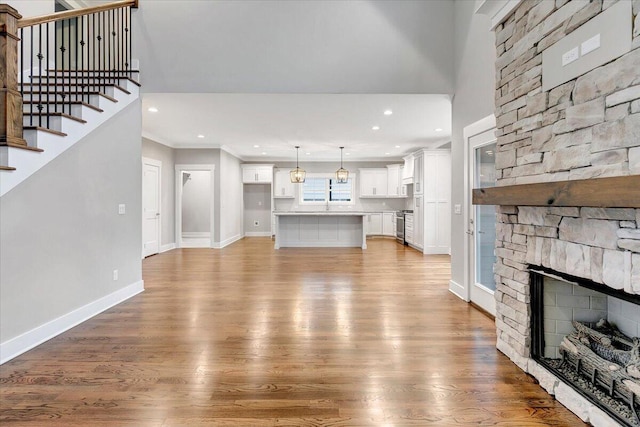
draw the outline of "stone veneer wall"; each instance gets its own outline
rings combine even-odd
[[[615,60],[548,91],[542,91],[542,51],[615,3],[615,0],[523,0],[507,20],[496,28],[496,102],[497,141],[496,163],[498,186],[505,185],[640,174],[640,0],[619,0],[633,2],[633,49]],[[501,206],[497,208],[498,218],[495,263],[497,347],[523,369],[538,378],[542,386],[585,420],[595,425],[608,425],[600,410],[585,407],[583,400],[530,359],[530,297],[528,264],[540,265],[640,295],[640,209],[614,209]],[[558,398],[559,393],[570,398]]]

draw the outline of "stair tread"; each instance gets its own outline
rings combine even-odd
[[[47,128],[39,126],[24,126],[23,129],[26,130],[32,130],[45,132],[56,135],[64,137],[68,135],[66,133]]]
[[[16,170],[16,168],[8,166],[4,166],[0,165],[0,170],[5,171],[12,171]]]
[[[40,79],[49,81],[54,80],[63,80],[68,81],[69,79],[86,80],[127,80],[131,82],[139,87],[142,85],[132,78],[121,76],[71,76],[67,77],[61,76],[31,76],[31,79]]]
[[[127,94],[131,94],[131,92],[124,88],[116,84],[112,83],[101,83],[97,85],[85,85],[90,87],[97,86],[110,87],[114,87]],[[53,82],[33,83],[26,83],[26,82],[21,85],[26,86],[38,87],[55,86],[65,86],[63,85],[57,84]],[[60,90],[56,93],[65,93],[78,92],[76,91],[66,91]],[[79,86],[78,84],[73,86]],[[102,92],[97,92],[100,93]]]
[[[98,107],[83,101],[74,100],[72,101],[23,101],[23,105],[32,105],[30,104],[38,105],[42,104],[53,105],[82,105],[95,110],[99,112],[105,111]]]
[[[0,147],[4,146],[9,147],[27,150],[30,151],[42,152],[45,151],[41,149],[36,147],[33,147],[25,145],[17,144],[10,142],[0,142]]]
[[[58,112],[41,113],[33,112],[34,113],[27,112],[23,112],[24,117],[25,116],[58,116],[66,118],[82,123],[86,123],[86,120],[64,113]]]
[[[95,70],[89,69],[75,70],[63,69],[65,70],[59,69],[47,69],[47,72],[71,73],[86,73],[90,72],[113,73],[138,73],[141,71],[139,70],[110,70],[112,71],[106,70]]]
[[[108,95],[98,91],[87,91],[89,92],[81,91],[67,91],[63,94],[82,95],[98,95],[103,97],[115,103],[119,101],[118,100]],[[23,95],[29,94],[29,95],[33,94],[54,95],[60,95],[63,93],[59,91],[23,91]]]

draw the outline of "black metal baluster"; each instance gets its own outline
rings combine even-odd
[[[79,90],[82,86],[84,79],[82,79],[79,83],[78,78],[80,70],[78,64],[78,48],[79,44],[78,33],[79,26],[78,25],[78,18],[76,17],[74,18],[75,32],[75,41],[74,45],[75,55],[75,72],[76,78],[75,91],[74,89],[75,95],[75,100],[78,101],[79,99]]]
[[[54,24],[54,50],[53,48],[54,54],[54,80],[53,78],[54,83],[53,87],[54,91],[54,112],[57,113],[58,111],[58,91],[57,72],[59,64],[58,63],[58,57],[57,53],[58,47],[58,32],[57,30],[58,24]]]
[[[39,52],[37,56],[39,62],[38,65],[39,69],[38,76],[38,85],[39,89],[38,104],[38,109],[40,114],[38,120],[38,126],[42,128],[43,109],[42,82],[43,78],[42,71],[42,61],[43,57],[42,52],[42,27],[41,23],[38,27],[39,36],[38,47]],[[48,104],[44,106],[48,109]],[[32,104],[34,102],[32,98],[31,100]]]
[[[68,69],[67,73],[68,77],[68,86],[67,90],[68,98],[68,114],[71,115],[71,106],[73,85],[72,80],[72,67],[71,60],[72,48],[71,35],[72,37],[71,30],[71,19],[67,20],[68,44],[68,50],[67,48],[68,56]]]
[[[84,48],[85,44],[84,39],[84,24],[85,16],[83,15],[80,19],[80,30],[81,40],[79,41],[80,49],[80,65],[79,69],[85,71],[84,62]],[[82,90],[81,97],[82,101],[86,101],[88,104],[89,100],[86,94],[86,85],[87,81],[83,80]],[[76,67],[78,68],[78,64]]]
[[[92,91],[96,91],[98,89],[95,87],[96,83],[95,77],[96,71],[96,45],[95,41],[96,27],[96,14],[92,14],[92,33],[91,37],[92,49],[91,48],[92,54],[92,74],[91,72],[92,80]]]
[[[24,98],[24,28],[20,28],[20,68],[19,66],[20,77],[21,93]],[[33,96],[32,91],[30,91],[31,95],[31,99]]]
[[[128,41],[128,62],[126,65],[129,72],[129,78],[133,77],[132,76],[131,70],[132,64],[132,42],[131,19],[131,7],[128,7],[128,21],[127,25]]]
[[[107,58],[108,62],[107,69],[108,81],[115,84],[115,79],[113,79],[113,74],[111,66],[112,48],[112,20],[111,18],[112,14],[112,10],[107,11],[107,24],[108,28],[107,33],[107,43],[108,49]]]
[[[32,92],[34,91],[33,74],[33,67],[34,45],[34,27],[30,27],[30,34],[31,38],[30,42],[31,46],[30,53],[31,60],[30,61],[31,66],[30,67],[30,74],[29,72],[30,78],[31,88]],[[33,102],[31,102],[30,105],[30,126],[33,126]]]
[[[64,19],[61,23],[61,45],[60,49],[61,53],[61,70],[60,68],[61,76],[61,82],[56,81],[56,84],[60,84],[61,96],[62,100],[61,105],[61,110],[64,115],[65,111],[65,104],[66,99],[65,84],[65,53],[66,49],[65,44],[65,33],[64,28],[65,22]]]
[[[124,42],[124,9],[120,8],[119,11],[120,32],[120,36],[119,38],[120,42],[119,57],[118,67],[121,72],[124,69],[123,64]]]
[[[47,66],[46,81],[46,96],[47,104],[50,111],[51,106],[56,104],[57,100],[53,99],[53,104],[50,103],[50,80],[49,82],[50,74],[49,66],[50,64],[50,24],[48,21],[46,24],[46,55],[47,63],[46,68]],[[50,114],[47,114],[47,128],[51,129],[50,128]],[[54,50],[55,53],[55,47]]]
[[[99,45],[99,55],[100,71],[100,75],[102,83],[103,84],[105,83],[104,78],[104,60],[103,51],[102,53],[103,48],[102,44],[100,44]],[[102,33],[104,30],[104,12],[101,12],[99,18],[99,25],[100,29],[99,34],[100,32],[99,39],[99,44],[103,40]],[[100,17],[102,21],[102,26],[100,23]],[[106,91],[106,84],[104,87]]]

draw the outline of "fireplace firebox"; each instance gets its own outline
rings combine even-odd
[[[532,358],[623,425],[635,427],[640,426],[640,295],[630,294],[583,279],[550,270],[546,268],[530,266],[531,278],[531,348]]]

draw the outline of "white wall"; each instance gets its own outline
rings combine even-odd
[[[223,243],[230,240],[240,238],[243,233],[243,188],[241,172],[240,160],[223,150],[221,150],[220,157],[220,199],[223,204],[220,211],[220,219],[219,223],[220,231],[220,242]]]
[[[55,4],[54,0],[8,0],[2,3],[7,4],[15,9],[24,17],[32,17],[50,14],[55,12]]]
[[[244,233],[271,233],[271,199],[272,187],[268,184],[244,184],[243,199],[244,197]],[[259,225],[254,225],[256,221]]]
[[[171,148],[148,139],[142,138],[142,156],[162,162],[161,189],[161,245],[170,245],[176,243],[175,232],[175,150]]]
[[[452,153],[452,205],[461,204],[463,209],[468,209],[468,204],[464,197],[464,153],[463,128],[493,113],[494,109],[494,64],[495,60],[494,33],[489,31],[490,21],[487,16],[474,14],[478,1],[455,1],[455,93],[453,101]],[[451,247],[452,255],[451,262],[452,280],[458,284],[463,286],[465,277],[464,264],[464,242],[467,237],[463,215],[454,215],[452,211],[451,238]]]
[[[141,103],[137,100],[1,198],[0,209],[0,338],[3,343],[142,280],[140,255],[142,251],[141,208]],[[126,204],[126,215],[118,215],[118,204]],[[118,281],[113,280],[113,269],[120,271]]]
[[[182,174],[182,233],[188,232],[209,233],[211,229],[211,200],[213,196],[211,185],[211,171],[191,171]]]
[[[449,94],[453,93],[453,18],[454,2],[450,0],[408,1],[299,1],[277,0],[251,1],[141,0],[139,9],[134,12],[134,48],[139,54],[141,70],[155,70],[143,75],[143,91],[147,93],[181,92],[260,93],[426,93]],[[168,27],[180,30],[167,32]]]

